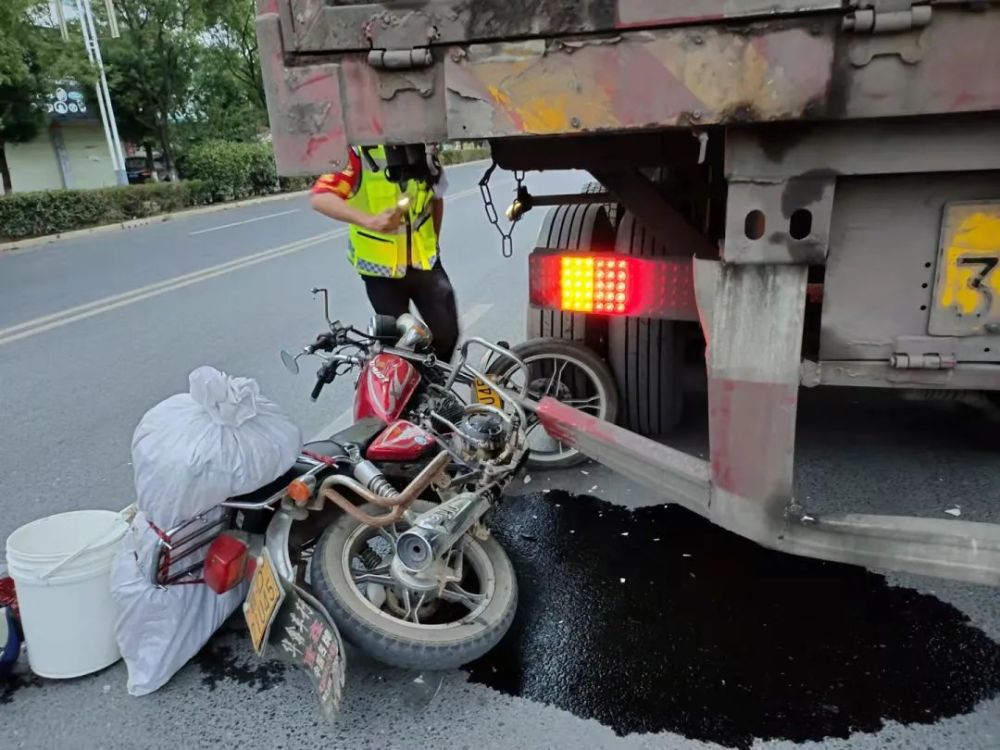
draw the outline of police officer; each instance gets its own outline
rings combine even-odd
[[[447,179],[439,165],[422,179],[393,179],[392,167],[388,171],[385,147],[351,149],[348,165],[341,172],[321,175],[312,188],[311,204],[313,209],[326,216],[349,224],[348,257],[365,284],[367,295],[376,313],[396,317],[408,312],[411,301],[432,332],[436,356],[450,362],[458,340],[458,319],[454,290],[440,260],[439,241]],[[437,165],[433,155],[428,164]]]

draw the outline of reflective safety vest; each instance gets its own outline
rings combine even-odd
[[[362,275],[395,278],[403,277],[409,267],[425,270],[432,269],[438,257],[438,240],[433,221],[431,202],[434,198],[433,190],[423,182],[411,180],[406,183],[404,189],[386,178],[384,171],[386,161],[384,147],[379,147],[366,150],[379,168],[374,171],[362,152],[361,159],[360,183],[356,192],[348,201],[350,205],[373,215],[395,207],[404,194],[410,197],[409,215],[410,221],[404,224],[394,233],[378,233],[354,225],[350,225],[348,256],[357,271]]]

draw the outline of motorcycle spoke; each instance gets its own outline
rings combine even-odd
[[[562,380],[562,376],[569,363],[568,361],[564,361],[557,371],[555,371],[550,379],[548,384],[545,389],[544,395],[548,395],[551,393],[553,385],[557,386],[555,393],[559,393],[559,386],[563,385]]]
[[[426,592],[422,593],[415,607],[412,608],[412,619],[415,624],[419,625],[419,611],[421,607],[424,603],[426,596]]]
[[[395,585],[395,581],[389,573],[389,565],[385,564],[377,567],[371,570],[352,570],[352,577],[356,584],[367,583],[373,583],[391,586]]]
[[[596,409],[599,413],[601,406],[601,395],[595,395],[589,398],[567,399],[560,402],[566,405],[571,406],[579,410],[583,411],[587,409]]]
[[[480,594],[474,594],[465,590],[458,583],[448,583],[440,595],[440,598],[445,601],[461,604],[472,611],[479,607],[484,599],[484,595]]]
[[[555,455],[568,451],[567,445],[551,437],[547,431],[542,427],[540,422],[536,422],[526,429],[526,438],[529,438],[529,445],[534,452]],[[535,431],[540,428],[544,436],[548,441],[548,445],[541,447],[533,447],[531,443],[530,438]]]

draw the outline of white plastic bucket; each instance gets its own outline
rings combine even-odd
[[[12,533],[5,544],[9,572],[15,583],[30,666],[33,672],[46,678],[73,678],[103,669],[120,658],[113,627],[113,608],[110,587],[110,569],[128,526],[120,513],[101,510],[83,510],[53,515],[24,525]]]

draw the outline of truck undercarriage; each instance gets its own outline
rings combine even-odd
[[[871,515],[811,516],[791,492],[798,388],[830,385],[976,393],[1000,391],[1000,102],[1000,5],[989,2],[886,0],[775,0],[475,2],[452,0],[378,3],[258,0],[258,28],[276,157],[282,174],[316,174],[343,164],[348,144],[401,144],[489,138],[495,162],[509,170],[584,169],[604,187],[579,200],[519,193],[520,210],[553,204],[530,262],[529,333],[584,340],[612,364],[626,408],[616,427],[549,400],[537,408],[548,430],[663,496],[763,545],[808,556],[986,583],[1000,584],[1000,526],[971,522]],[[655,442],[676,424],[684,396],[679,364],[692,344],[706,350],[711,455],[706,462]]]

